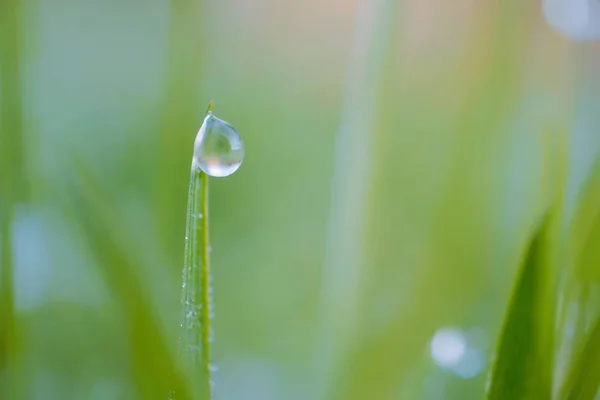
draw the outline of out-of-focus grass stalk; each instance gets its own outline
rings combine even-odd
[[[382,71],[394,22],[398,14],[399,0],[378,0],[374,1],[358,0],[358,19],[355,37],[355,46],[348,75],[340,125],[336,138],[331,203],[321,296],[320,331],[317,358],[319,376],[317,383],[320,398],[330,398],[337,389],[328,385],[334,381],[334,375],[341,372],[341,368],[348,360],[349,353],[356,344],[357,317],[362,273],[365,263],[365,239],[368,230],[366,213],[368,208],[373,157],[373,146],[377,123],[377,106],[380,93]]]
[[[541,345],[539,336],[550,327],[551,331],[553,326],[546,323],[547,317],[542,295],[545,289],[548,271],[547,257],[549,216],[545,216],[542,226],[535,232],[517,277],[511,301],[508,308],[504,327],[500,339],[487,393],[487,399],[550,399],[551,387],[551,375],[545,372],[551,370],[551,355],[546,352],[545,346]]]
[[[17,0],[3,0],[0,4],[0,169],[0,287],[0,398],[17,398],[15,369],[17,356],[16,327],[14,304],[14,269],[12,247],[12,228],[15,205],[22,197],[23,168],[22,155],[22,120],[20,58],[21,45],[20,38],[21,3]]]
[[[156,212],[159,230],[165,244],[168,256],[174,260],[180,253],[180,243],[178,239],[183,228],[181,223],[184,210],[181,194],[185,192],[186,178],[181,179],[187,169],[188,161],[182,154],[187,154],[189,147],[189,133],[197,130],[201,109],[199,101],[200,79],[202,75],[205,37],[203,18],[204,0],[171,0],[169,10],[170,19],[167,55],[166,84],[162,107],[161,131],[159,141],[159,159],[156,172],[157,180],[156,184],[157,194]]]
[[[578,346],[578,350],[571,364],[568,375],[559,398],[567,400],[594,399],[596,398],[600,385],[600,318],[596,317],[595,321],[591,329],[582,345]]]
[[[212,399],[214,390],[213,373],[213,366],[211,362],[211,345],[213,338],[211,323],[213,310],[210,266],[209,257],[209,208],[208,175],[201,171],[194,157],[192,161],[186,222],[185,251],[184,265],[182,273],[182,295],[181,300],[182,312],[179,349],[186,359],[190,374],[194,382],[199,382],[201,387],[199,389],[205,399]],[[211,101],[208,111],[212,109]]]
[[[585,188],[580,195],[577,208],[568,237],[570,254],[568,267],[569,275],[565,286],[563,314],[559,328],[563,330],[562,344],[567,350],[567,367],[560,371],[564,376],[558,376],[558,391],[560,399],[592,399],[597,392],[600,382],[600,310],[593,298],[593,288],[600,283],[600,158],[593,167]],[[566,315],[566,310],[570,309],[573,304],[577,305],[578,312],[574,315]]]
[[[16,358],[15,337],[14,287],[13,286],[14,277],[12,247],[12,226],[14,205],[11,198],[6,182],[2,182],[1,188],[2,194],[0,209],[0,325],[0,397],[5,398],[11,398],[11,385],[14,381],[13,377]],[[2,162],[0,166],[1,169],[6,170],[6,163]],[[0,157],[5,158],[4,153]]]
[[[433,333],[451,315],[469,314],[464,305],[464,297],[455,293],[458,281],[464,279],[468,290],[473,290],[471,283],[476,281],[472,273],[482,271],[480,261],[491,260],[490,244],[497,240],[487,218],[473,217],[497,212],[489,195],[495,189],[491,175],[499,148],[505,149],[511,133],[506,127],[513,126],[517,99],[520,94],[520,54],[523,49],[522,35],[527,34],[530,25],[522,15],[520,6],[512,1],[484,5],[485,10],[468,22],[479,27],[470,37],[457,65],[464,65],[465,76],[455,75],[459,82],[452,93],[440,92],[458,103],[457,114],[448,126],[439,127],[439,136],[448,135],[452,137],[447,153],[441,186],[435,197],[428,219],[432,224],[419,230],[427,232],[426,238],[428,254],[422,254],[423,262],[412,275],[405,274],[406,279],[410,279],[410,301],[391,318],[386,327],[373,335],[373,339],[363,341],[347,367],[354,371],[343,396],[344,400],[371,398],[392,398],[397,395],[399,381],[406,377],[423,355],[423,349]],[[441,111],[435,101],[428,100],[420,103],[423,107],[422,115],[416,115],[416,125],[404,125],[410,130],[407,135],[418,135],[415,128],[423,129],[425,118],[434,118]],[[456,265],[466,265],[473,270],[462,269],[458,279]],[[405,86],[417,92],[419,88],[406,81]],[[390,72],[395,76],[399,74],[397,68]],[[394,175],[387,174],[391,184]],[[407,266],[397,266],[408,271]],[[434,70],[443,71],[443,67]]]
[[[551,399],[553,388],[553,373],[555,346],[555,336],[557,301],[557,286],[559,269],[562,265],[564,249],[560,241],[562,230],[568,147],[566,134],[560,133],[555,135],[545,135],[546,141],[542,182],[542,197],[543,207],[548,210],[541,225],[532,238],[522,266],[517,274],[511,300],[506,315],[502,332],[499,339],[497,352],[492,369],[486,398],[491,400],[512,398],[527,399]]]
[[[128,227],[124,226],[122,220],[114,211],[117,207],[108,199],[96,176],[91,172],[83,160],[75,160],[72,170],[75,176],[71,186],[56,195],[57,199],[63,198],[67,194],[63,201],[64,215],[72,220],[81,230],[92,255],[98,264],[98,270],[110,291],[111,297],[122,312],[132,359],[131,364],[133,381],[140,399],[165,399],[172,390],[178,394],[177,400],[186,400],[194,398],[189,384],[173,349],[163,334],[155,312],[137,275],[142,268],[138,256],[145,248],[136,248],[135,243],[128,234]]]

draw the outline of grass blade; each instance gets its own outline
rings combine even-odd
[[[211,361],[211,344],[213,337],[211,322],[213,310],[210,266],[209,259],[208,204],[208,175],[202,172],[194,159],[192,163],[188,203],[185,245],[185,259],[182,274],[182,295],[181,299],[182,311],[179,350],[186,358],[192,377],[201,377],[199,390],[208,400],[213,398],[214,383],[212,375],[213,369]]]
[[[3,196],[0,212],[0,398],[11,398],[11,382],[15,382],[12,376],[14,370],[16,355],[15,341],[16,337],[15,332],[16,325],[14,307],[14,270],[12,248],[12,234],[13,210],[12,203],[6,198],[9,196]]]
[[[594,399],[600,387],[600,310],[597,306],[589,309],[590,299],[593,286],[600,284],[600,159],[592,169],[592,175],[581,198],[570,234],[572,255],[572,270],[566,290],[566,298],[574,299],[583,311],[570,329],[574,329],[570,341],[575,343],[566,343],[576,350],[568,365],[566,376],[561,386],[561,399],[575,400],[580,399]],[[586,321],[589,317],[592,317],[589,330]]]
[[[22,197],[23,169],[21,83],[20,73],[21,67],[20,19],[21,3],[17,0],[3,0],[0,4],[0,170],[0,334],[0,398],[18,398],[15,372],[17,356],[15,304],[13,249],[13,239],[12,235],[15,205]]]
[[[543,142],[542,197],[549,206],[528,244],[524,260],[518,271],[510,302],[499,339],[496,357],[493,363],[486,396],[487,400],[525,399],[548,400],[552,398],[553,388],[557,296],[557,267],[562,254],[559,242],[564,205],[567,157],[567,135],[562,131],[549,132],[542,135]]]
[[[365,232],[368,228],[367,213],[369,208],[370,184],[368,177],[372,168],[373,143],[377,116],[377,108],[381,90],[381,71],[384,66],[393,31],[393,19],[397,12],[399,5],[397,1],[379,0],[374,2],[358,0],[357,4],[361,11],[355,38],[355,47],[347,82],[341,121],[336,137],[334,169],[332,180],[332,195],[328,229],[328,240],[324,263],[323,286],[321,290],[322,304],[317,362],[317,382],[318,398],[336,398],[338,392],[343,392],[341,385],[331,386],[333,376],[343,376],[352,351],[356,345],[357,317],[358,302],[365,261]]]
[[[548,349],[551,342],[550,333],[554,328],[553,312],[548,313],[551,302],[547,297],[549,271],[547,258],[548,252],[548,234],[550,223],[550,217],[546,216],[530,242],[524,261],[520,269],[501,335],[487,393],[487,400],[514,399],[550,399],[552,387],[552,351]]]
[[[197,130],[201,110],[199,90],[205,62],[207,40],[204,21],[205,11],[205,2],[201,0],[170,0],[168,8],[169,21],[166,65],[165,88],[160,118],[159,151],[158,161],[156,165],[156,210],[161,238],[170,259],[179,261],[181,256],[179,238],[183,229],[181,216],[184,211],[180,200],[186,184],[185,172],[188,167],[186,158],[180,156],[189,150],[189,133]]]
[[[597,317],[594,325],[585,342],[572,362],[566,382],[563,388],[563,395],[559,398],[570,400],[591,400],[595,398],[600,388],[600,318]]]
[[[177,390],[178,400],[193,399],[188,389],[188,385],[167,340],[163,337],[158,323],[137,277],[137,260],[133,258],[132,252],[128,251],[132,242],[125,234],[126,230],[119,221],[110,204],[104,197],[95,178],[80,161],[73,170],[78,172],[75,182],[75,186],[70,189],[71,201],[65,203],[66,210],[65,215],[72,215],[81,228],[92,254],[100,266],[99,270],[111,292],[113,298],[122,309],[129,336],[128,340],[133,356],[133,377],[141,399],[164,399],[171,389]]]

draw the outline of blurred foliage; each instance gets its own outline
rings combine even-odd
[[[0,196],[0,341],[0,397],[7,398],[18,395],[16,381],[18,334],[16,329],[14,275],[14,269],[12,245],[12,234],[13,214],[17,204],[24,199],[25,178],[23,161],[21,88],[20,39],[19,25],[20,11],[17,1],[5,1],[0,6]]]
[[[577,43],[550,30],[537,2],[451,2],[435,1],[279,2],[268,0],[101,2],[1,0],[0,11],[0,399],[164,399],[170,387],[194,399],[176,353],[188,175],[194,137],[209,99],[215,98],[217,114],[236,126],[247,146],[245,163],[231,178],[211,180],[211,238],[216,310],[214,355],[219,399],[364,399],[482,399],[485,395],[485,379],[493,358],[523,354],[493,343],[507,335],[507,326],[548,337],[547,325],[558,329],[543,358],[553,360],[552,398],[589,399],[596,395],[598,354],[600,165],[594,163],[600,143],[597,128],[600,114],[597,45]],[[534,294],[519,278],[532,231],[550,204],[559,204],[545,291],[549,316],[511,320],[513,310],[527,310],[524,299]],[[342,145],[349,136],[354,147]]]
[[[555,299],[547,294],[548,280],[548,273],[552,271],[548,265],[548,241],[550,216],[545,216],[541,226],[535,234],[527,251],[526,257],[517,278],[506,321],[499,339],[500,343],[492,371],[487,399],[550,399],[552,390],[552,371],[553,363],[552,342],[548,340],[548,333],[554,331],[554,307]]]

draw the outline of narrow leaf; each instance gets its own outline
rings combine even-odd
[[[575,400],[582,399],[594,399],[600,387],[600,310],[597,301],[593,301],[592,291],[594,287],[600,285],[600,158],[592,170],[592,174],[580,199],[577,210],[570,233],[572,257],[571,272],[567,283],[566,296],[570,301],[576,301],[581,312],[569,328],[572,332],[566,345],[575,349],[574,353],[567,367],[567,373],[561,387],[561,399]]]
[[[551,342],[551,333],[554,329],[553,304],[548,295],[549,284],[548,251],[548,233],[551,219],[546,216],[530,241],[524,261],[520,268],[507,313],[489,383],[487,395],[487,400],[526,399],[534,399],[539,400],[550,399],[552,386],[551,381],[553,360]]]
[[[133,376],[141,398],[150,399],[165,399],[172,388],[178,391],[178,399],[184,400],[192,398],[188,390],[188,386],[175,357],[163,335],[137,276],[138,262],[130,250],[132,241],[126,234],[127,230],[120,221],[109,201],[105,197],[94,176],[87,169],[84,163],[79,162],[73,170],[77,172],[75,183],[69,192],[71,198],[65,204],[66,210],[65,215],[72,215],[82,230],[90,250],[100,267],[99,269],[116,303],[122,308],[133,356]]]
[[[22,140],[23,127],[21,85],[21,30],[21,5],[19,0],[1,0],[0,5],[0,398],[18,398],[17,387],[18,376],[16,371],[17,355],[17,325],[14,307],[15,302],[13,240],[13,228],[15,205],[24,199],[24,170]]]
[[[190,374],[199,385],[199,390],[206,399],[213,399],[213,366],[211,360],[211,346],[213,334],[211,324],[213,310],[209,253],[208,208],[208,175],[202,172],[194,159],[192,165],[189,192],[186,228],[184,266],[182,273],[182,292],[181,299],[182,311],[179,350],[187,361]]]
[[[571,364],[570,372],[565,384],[562,399],[573,400],[593,400],[598,392],[600,387],[600,318],[596,317],[593,328]]]

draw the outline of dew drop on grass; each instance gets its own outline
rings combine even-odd
[[[236,129],[224,121],[216,117],[212,112],[209,111],[196,137],[194,145],[194,159],[200,169],[208,175],[215,177],[225,177],[234,173],[240,166],[244,157],[244,148],[243,143]]]

